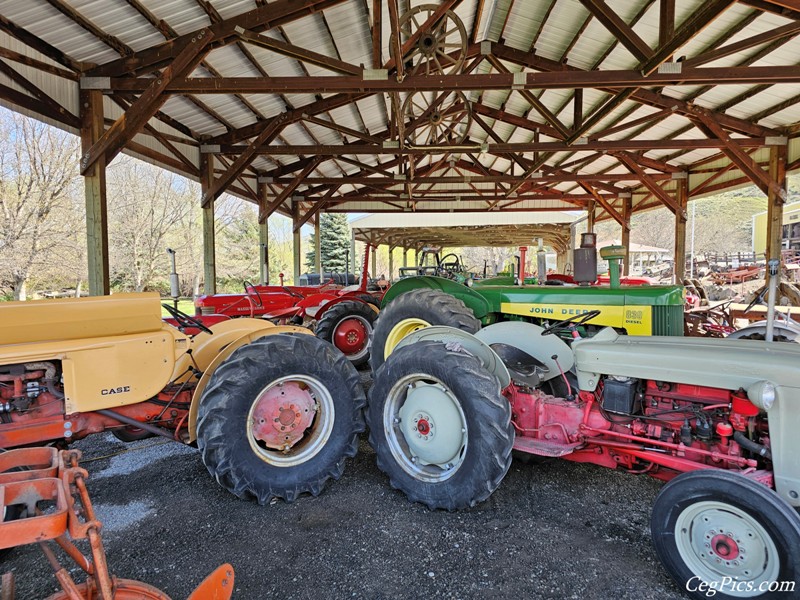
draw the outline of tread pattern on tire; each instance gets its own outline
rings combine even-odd
[[[413,317],[423,318],[433,325],[447,325],[473,334],[480,329],[480,322],[469,308],[459,299],[447,293],[427,288],[417,288],[400,295],[381,311],[374,324],[373,341],[370,360],[370,365],[374,375],[386,359],[383,355],[386,340],[393,327],[404,318]]]
[[[478,360],[469,354],[447,350],[442,343],[425,341],[399,349],[379,369],[372,387],[367,412],[367,420],[369,427],[369,443],[376,452],[378,468],[389,476],[390,486],[405,493],[410,501],[424,504],[430,509],[455,510],[472,507],[488,498],[498,487],[511,465],[514,431],[511,422],[511,406],[501,394],[498,380],[482,366]],[[427,493],[426,485],[408,486],[407,481],[412,479],[396,462],[386,444],[383,427],[383,409],[386,394],[399,379],[409,373],[422,371],[442,379],[450,389],[459,382],[471,390],[466,399],[459,398],[467,419],[474,409],[476,414],[468,425],[469,434],[467,453],[478,465],[467,464],[467,457],[458,470],[472,467],[472,478],[459,488],[437,498]],[[457,473],[444,483],[452,482],[464,473]],[[446,374],[451,374],[453,378],[449,382]],[[465,407],[465,399],[473,408]]]
[[[340,479],[347,459],[356,455],[358,447],[358,434],[364,431],[363,413],[365,398],[357,371],[344,355],[313,336],[285,334],[265,336],[236,350],[213,374],[201,400],[198,412],[197,439],[203,462],[219,484],[239,497],[254,497],[261,505],[276,497],[291,502],[305,491],[317,497],[329,479]],[[261,460],[250,448],[243,422],[254,399],[252,392],[254,386],[260,389],[281,376],[299,372],[318,376],[327,372],[340,379],[335,390],[326,384],[335,404],[335,420],[329,441],[314,457],[297,467],[274,467]],[[238,428],[231,420],[240,418],[242,423]],[[254,469],[243,468],[243,462],[251,463]],[[268,472],[281,476],[270,479]],[[348,408],[344,415],[339,415],[343,407]]]

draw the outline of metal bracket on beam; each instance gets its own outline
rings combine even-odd
[[[633,195],[629,192],[620,192],[618,195],[619,198],[631,198],[632,196]]]
[[[385,140],[382,145],[384,149],[399,149],[400,145],[399,141],[397,140]]]
[[[680,74],[682,71],[682,62],[667,62],[660,64],[657,70],[659,74]]]
[[[80,89],[85,90],[108,90],[111,86],[111,77],[81,77],[79,83]]]
[[[399,181],[406,181],[406,175],[402,173],[396,173],[394,174],[393,175],[393,179]]]
[[[366,81],[373,81],[388,80],[388,69],[363,69],[362,78]]]
[[[584,145],[588,144],[588,137],[584,136],[580,137],[578,137],[573,143],[573,145]]]
[[[534,179],[544,178],[543,177],[543,172],[541,171],[535,171],[530,174],[529,178]]]
[[[788,137],[784,136],[766,136],[765,139],[765,146],[783,146],[788,144]]]
[[[483,154],[488,153],[489,149],[489,144],[485,142],[480,145],[480,153]]]
[[[488,40],[485,40],[480,42],[480,53],[485,56],[492,54],[492,42]]]
[[[671,179],[674,180],[683,180],[688,178],[688,172],[682,171],[680,172],[675,172],[671,173]]]
[[[525,89],[527,81],[527,75],[524,71],[514,72],[513,76],[512,89],[517,90]]]
[[[218,144],[202,144],[200,147],[200,153],[210,154],[211,153],[219,153],[221,150],[221,146]]]
[[[292,196],[290,200],[293,203],[297,203],[301,202],[305,200],[305,197],[303,196]]]
[[[259,176],[257,179],[257,183],[263,183],[267,184],[275,182],[273,177],[265,176]]]

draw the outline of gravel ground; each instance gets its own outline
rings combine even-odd
[[[186,598],[195,586],[220,563],[229,562],[236,568],[234,599],[293,598],[492,598],[677,600],[684,597],[662,569],[650,544],[649,509],[661,485],[656,480],[554,459],[526,465],[515,461],[501,486],[488,501],[470,510],[453,513],[434,511],[409,503],[401,493],[393,490],[375,464],[375,455],[363,437],[357,457],[351,460],[342,479],[329,485],[320,497],[303,497],[291,504],[277,501],[267,507],[235,498],[216,484],[206,471],[196,450],[158,439],[123,444],[110,435],[99,435],[75,444],[84,452],[83,466],[90,470],[89,489],[100,519],[104,522],[103,536],[112,572],[120,577],[146,581],[176,599]],[[18,599],[43,598],[57,589],[44,557],[36,546],[17,548],[0,562],[0,572],[15,572]],[[369,385],[368,372],[363,373],[364,384]]]

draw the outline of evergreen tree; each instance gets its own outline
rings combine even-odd
[[[320,225],[321,243],[321,256],[323,271],[327,273],[335,272],[344,273],[348,262],[347,257],[350,246],[350,233],[348,220],[346,214],[340,214],[322,213]],[[305,265],[309,272],[315,272],[315,237],[313,233],[309,238],[310,249],[306,252]],[[348,263],[352,271],[353,260],[351,256]]]

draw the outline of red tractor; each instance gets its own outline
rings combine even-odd
[[[383,292],[368,292],[368,269],[369,245],[365,253],[360,281],[357,286],[341,287],[329,282],[316,286],[257,285],[244,281],[244,293],[234,294],[219,294],[199,296],[195,301],[196,316],[204,320],[225,317],[250,317],[266,319],[279,324],[305,325],[313,329],[317,337],[335,345],[356,367],[368,362],[371,334]]]

